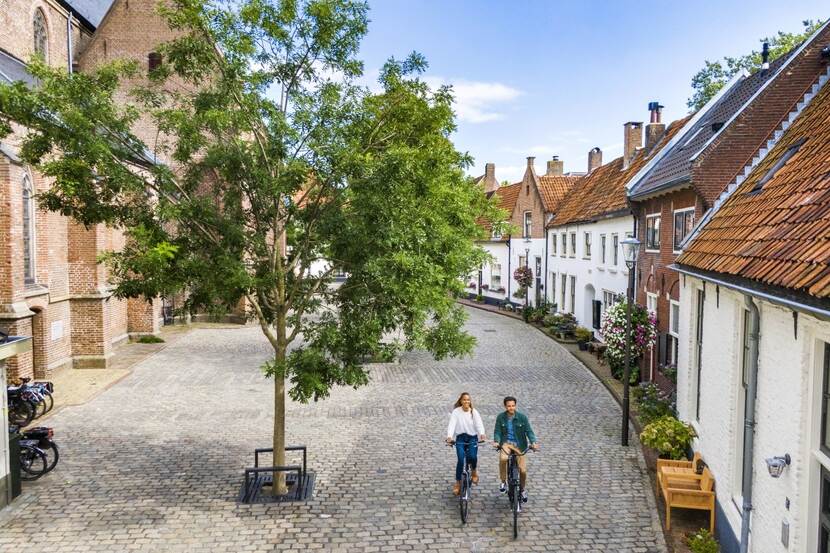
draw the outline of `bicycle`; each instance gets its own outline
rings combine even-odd
[[[459,495],[459,506],[462,524],[466,524],[469,506],[470,496],[472,485],[472,468],[470,467],[469,458],[465,447],[464,463],[463,465],[461,483],[461,487]],[[451,447],[455,446],[456,441],[453,441],[446,444]],[[480,444],[484,442],[482,439],[477,442]],[[471,445],[468,441],[467,448]]]
[[[520,496],[520,475],[517,461],[517,457],[526,455],[528,451],[536,451],[528,448],[518,454],[515,450],[505,451],[501,444],[495,450],[501,451],[508,454],[508,459],[507,474],[508,494],[511,510],[513,517],[513,538],[517,540],[518,534],[518,515],[521,510],[521,505],[522,499]]]

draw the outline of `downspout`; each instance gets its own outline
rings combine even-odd
[[[548,302],[548,288],[547,284],[548,272],[548,228],[545,228],[545,255],[544,274],[542,279],[544,288],[544,302],[547,306]]]
[[[72,26],[73,14],[71,9],[68,14],[67,21],[67,53],[68,73],[71,74],[73,73],[73,55],[72,32]]]
[[[759,346],[759,329],[760,317],[758,308],[751,296],[745,296],[746,305],[750,312],[749,344],[748,375],[744,420],[743,461],[743,470],[742,493],[743,498],[741,528],[740,553],[749,553],[748,544],[752,506],[751,500],[752,496],[753,476],[752,470],[754,447],[755,408],[757,385]]]
[[[508,278],[507,297],[507,301],[512,304],[511,295],[512,274],[511,267],[511,239],[509,236],[507,240],[508,254],[508,272],[507,276]]]

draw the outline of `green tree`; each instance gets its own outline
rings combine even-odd
[[[396,329],[402,338],[391,347],[428,349],[436,358],[468,354],[475,340],[463,330],[464,314],[450,293],[463,291],[461,278],[487,259],[473,241],[484,236],[475,221],[499,219],[497,211],[464,173],[472,160],[456,150],[449,136],[455,130],[451,88],[430,89],[418,76],[427,65],[419,54],[386,63],[380,76],[381,92],[374,94],[354,84],[363,67],[355,56],[367,26],[367,5],[356,0],[242,0],[220,4],[201,0],[170,0],[158,8],[178,36],[158,48],[164,61],[145,84],[134,88],[129,105],[118,99],[126,80],[139,77],[135,63],[116,61],[89,73],[68,74],[33,59],[30,69],[41,84],[32,90],[20,83],[0,87],[0,135],[9,133],[14,122],[28,129],[20,151],[22,158],[55,181],[40,199],[41,205],[90,225],[104,224],[123,229],[129,239],[126,248],[105,255],[117,297],[132,297],[187,293],[186,309],[229,309],[244,299],[274,351],[264,368],[274,379],[275,415],[273,433],[275,464],[284,465],[286,394],[302,403],[326,397],[333,385],[360,386],[369,380],[363,360],[389,352],[382,339]],[[153,144],[145,144],[132,130],[139,121],[159,129]],[[349,275],[341,287],[330,286],[335,269]],[[282,478],[274,491],[285,491]]]
[[[739,71],[744,70],[751,73],[759,69],[762,64],[762,55],[760,50],[754,50],[748,54],[737,57],[725,57],[721,60],[713,62],[706,60],[704,67],[692,77],[692,83],[693,95],[687,100],[687,105],[693,113],[701,108]],[[775,36],[762,39],[760,43],[768,42],[769,46],[769,58],[770,62],[785,54],[801,43],[824,23],[820,21],[806,20],[802,22],[804,29],[801,33],[778,32]]]

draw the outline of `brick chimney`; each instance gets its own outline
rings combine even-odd
[[[482,183],[485,193],[489,193],[494,191],[499,188],[499,183],[495,176],[495,163],[486,163],[485,168],[485,174]]]
[[[547,167],[546,176],[562,176],[564,173],[564,165],[563,161],[559,160],[558,156],[553,156],[552,160],[547,162]]]
[[[638,149],[642,148],[643,140],[643,126],[642,122],[628,122],[624,124],[623,168],[627,170]]]
[[[646,127],[645,147],[646,151],[650,151],[659,141],[665,133],[666,125],[661,122],[661,111],[664,106],[660,105],[658,101],[654,101],[649,103],[648,107],[650,111],[650,122]]]
[[[598,147],[594,147],[588,154],[588,174],[602,165],[602,150]]]

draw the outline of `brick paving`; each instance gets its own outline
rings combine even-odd
[[[67,407],[49,420],[63,449],[57,470],[29,486],[13,506],[0,514],[0,550],[44,545],[53,551],[261,551],[302,550],[339,551],[503,551],[573,551],[666,552],[639,446],[622,449],[618,444],[619,408],[604,388],[558,344],[519,321],[470,308],[468,327],[480,340],[473,358],[436,362],[424,353],[405,354],[399,364],[373,365],[371,385],[358,389],[336,389],[328,400],[309,405],[290,404],[288,414],[291,442],[309,444],[309,466],[318,473],[314,499],[302,504],[236,505],[243,466],[252,464],[252,448],[266,446],[270,440],[272,387],[257,368],[270,352],[257,327],[194,330],[135,367],[132,374],[84,405]],[[516,395],[539,435],[543,450],[529,459],[529,503],[520,517],[520,540],[513,545],[506,498],[497,493],[496,453],[481,449],[481,484],[476,488],[467,527],[461,527],[456,502],[450,491],[454,461],[453,450],[441,444],[451,403],[461,391],[470,391],[490,431],[504,394]]]

